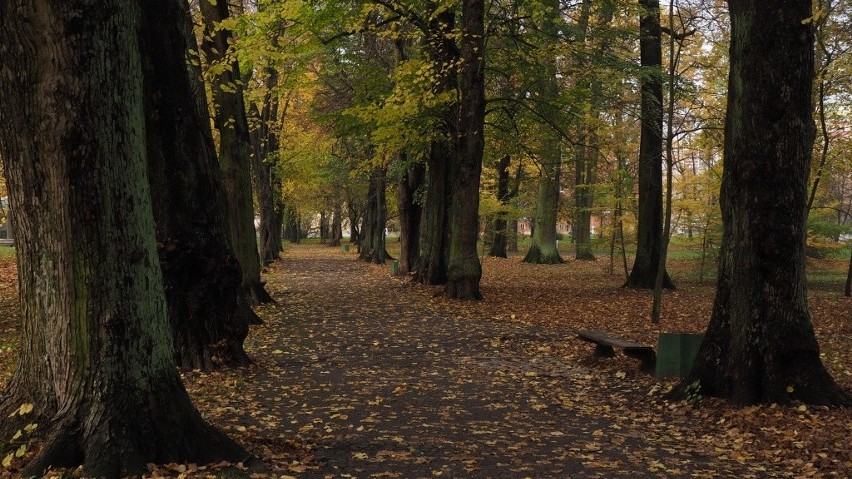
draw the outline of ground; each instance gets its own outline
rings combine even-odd
[[[266,271],[268,288],[278,303],[257,309],[265,323],[253,329],[246,344],[255,364],[241,369],[183,375],[188,388],[206,418],[232,435],[259,458],[247,467],[180,465],[153,466],[149,476],[317,478],[435,478],[852,477],[852,452],[847,443],[852,431],[852,410],[770,406],[735,409],[717,400],[668,404],[660,396],[674,384],[638,372],[638,362],[619,354],[613,358],[593,358],[591,344],[576,340],[573,328],[595,328],[654,345],[658,331],[702,331],[710,315],[713,285],[680,279],[678,291],[665,293],[660,327],[650,325],[650,293],[622,289],[623,275],[606,275],[607,261],[543,265],[522,264],[518,259],[483,258],[483,302],[459,302],[443,299],[438,288],[413,285],[406,277],[392,276],[388,267],[359,262],[354,253],[318,245],[289,246],[283,258]],[[852,301],[831,283],[812,287],[809,300],[826,365],[846,390],[852,389]],[[14,357],[15,335],[14,263],[0,256],[0,382],[7,380]]]

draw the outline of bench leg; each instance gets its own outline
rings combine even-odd
[[[594,351],[594,355],[598,357],[615,357],[615,352],[612,346],[597,344]]]
[[[645,373],[654,374],[656,365],[656,355],[654,351],[632,351],[626,350],[625,354],[641,361],[640,370]]]

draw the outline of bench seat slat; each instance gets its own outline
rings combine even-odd
[[[635,342],[612,337],[596,331],[582,330],[577,330],[578,337],[587,341],[616,347],[627,350],[649,350],[653,349],[652,347]]]

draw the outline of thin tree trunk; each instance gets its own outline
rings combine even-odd
[[[205,40],[202,44],[208,66],[225,64],[220,73],[213,76],[212,87],[215,114],[214,123],[219,133],[219,161],[223,174],[231,242],[243,273],[243,287],[254,305],[273,301],[265,289],[260,276],[260,264],[254,220],[249,149],[250,140],[239,67],[236,59],[227,55],[233,39],[232,31],[222,27],[220,23],[230,18],[228,3],[224,1],[213,2],[201,1],[199,5],[203,19]]]
[[[727,398],[741,406],[759,403],[789,403],[795,400],[816,404],[852,405],[852,399],[839,388],[822,364],[808,309],[805,263],[807,180],[812,158],[813,132],[811,87],[814,73],[813,29],[801,20],[812,15],[811,3],[786,0],[729,0],[731,28],[730,66],[721,203],[724,227],[716,295],[711,320],[691,372],[670,395],[675,399],[697,394]]]
[[[640,50],[642,67],[641,130],[639,160],[639,207],[637,235],[637,249],[633,267],[624,287],[652,289],[655,281],[661,247],[663,222],[662,177],[662,93],[660,5],[658,0],[639,0],[640,8]],[[671,289],[675,287],[667,272],[664,272],[664,287]]]
[[[278,116],[278,98],[274,93],[278,80],[278,72],[268,68],[265,83],[266,90],[260,110],[255,103],[249,106],[250,114],[254,118],[255,128],[251,131],[252,165],[254,188],[257,193],[259,220],[260,256],[263,264],[270,264],[278,258],[283,249],[281,244],[282,230],[282,216],[276,200],[280,190],[280,181],[275,172],[275,161],[279,147],[277,130]]]
[[[496,216],[493,222],[493,234],[490,249],[488,255],[494,257],[507,258],[507,221],[508,213],[504,211],[499,211]],[[498,161],[496,167],[498,175],[496,197],[502,207],[506,207],[510,199],[509,194],[509,169],[511,158],[509,155],[503,155]]]
[[[139,35],[141,29],[139,3],[118,0],[53,2],[0,2],[0,55],[0,93],[5,105],[0,111],[0,143],[16,232],[23,334],[16,370],[0,400],[0,437],[9,438],[27,422],[41,425],[31,437],[41,436],[41,447],[20,475],[41,477],[48,467],[83,467],[83,476],[115,478],[141,474],[148,463],[240,461],[248,454],[223,434],[205,423],[192,405],[177,373],[157,252],[145,157],[145,125]],[[9,414],[27,402],[35,407],[27,417]]]

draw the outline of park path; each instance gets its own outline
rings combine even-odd
[[[475,308],[434,296],[431,288],[410,285],[405,279],[391,276],[387,268],[366,264],[336,249],[310,245],[289,247],[283,258],[268,271],[269,289],[279,304],[259,308],[265,324],[254,329],[246,343],[257,364],[241,372],[238,378],[217,378],[230,402],[206,404],[225,428],[286,476],[302,478],[469,478],[734,477],[737,464],[719,464],[710,445],[697,451],[695,445],[684,446],[682,437],[638,420],[615,421],[617,404],[600,403],[589,394],[606,395],[605,384],[596,380],[594,366],[568,362],[550,353],[555,333],[536,325],[478,317]],[[282,449],[284,442],[302,451],[298,456]]]

